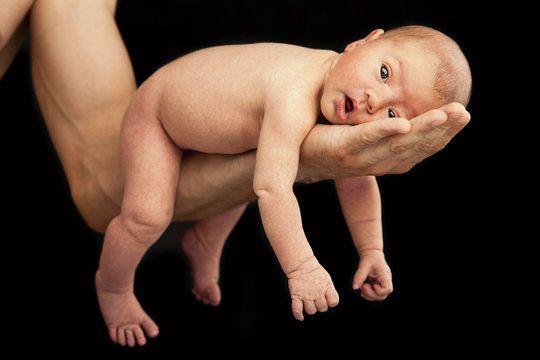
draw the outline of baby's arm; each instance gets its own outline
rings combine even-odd
[[[258,198],[258,202],[265,231],[282,268],[289,280],[289,287],[291,294],[293,315],[299,320],[303,320],[303,310],[310,314],[320,311],[326,311],[328,307],[338,305],[338,296],[329,275],[316,259],[304,233],[299,206],[292,189],[298,168],[300,144],[313,124],[309,122],[305,114],[298,117],[295,111],[287,112],[287,106],[267,110],[264,118],[258,145],[254,181],[254,190]],[[288,119],[295,119],[291,123]],[[307,119],[302,123],[303,117]]]
[[[375,177],[371,176],[337,179],[335,182],[344,215],[350,230],[353,241],[360,257],[360,262],[353,280],[353,289],[361,289],[363,297],[368,300],[383,300],[392,290],[391,272],[384,258],[381,216],[381,205],[379,192]]]

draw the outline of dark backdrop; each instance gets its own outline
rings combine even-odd
[[[161,335],[142,349],[123,349],[111,343],[99,312],[93,284],[103,237],[86,228],[72,202],[62,170],[51,144],[32,90],[27,47],[22,50],[0,84],[0,100],[4,130],[4,245],[4,296],[10,301],[3,307],[11,335],[5,344],[25,351],[36,348],[46,354],[67,351],[89,353],[166,353],[174,357],[187,356],[189,348],[197,348],[202,355],[211,352],[258,355],[304,351],[342,350],[360,356],[373,353],[428,354],[432,358],[451,353],[498,351],[510,344],[506,321],[514,311],[501,296],[500,259],[493,253],[506,239],[498,208],[506,198],[505,191],[494,190],[493,158],[502,156],[493,152],[487,123],[498,124],[504,119],[492,116],[493,62],[501,59],[491,54],[500,46],[496,31],[502,31],[500,19],[511,16],[493,7],[480,7],[464,2],[406,1],[400,2],[335,0],[327,2],[284,0],[265,1],[183,0],[119,0],[117,19],[140,83],[163,64],[186,52],[211,45],[267,41],[282,42],[341,51],[348,43],[368,34],[371,30],[409,24],[422,24],[434,27],[455,38],[470,61],[473,77],[473,93],[469,109],[473,121],[441,152],[419,164],[407,174],[379,177],[379,185],[382,193],[386,255],[393,272],[394,293],[384,302],[366,302],[350,288],[357,260],[331,181],[295,187],[305,221],[305,230],[319,260],[332,275],[341,299],[339,306],[323,314],[308,316],[302,324],[291,315],[287,282],[264,235],[255,203],[250,206],[229,239],[223,254],[221,283],[224,301],[217,309],[205,306],[193,299],[188,265],[179,248],[180,225],[173,225],[145,258],[139,267],[136,288],[141,303],[161,328]]]

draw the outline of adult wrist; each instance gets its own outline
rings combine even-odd
[[[302,144],[300,150],[300,156],[299,167],[296,181],[303,183],[312,183],[333,178],[331,169],[337,165],[338,161],[335,156],[336,155],[331,146],[332,142],[332,133],[337,127],[332,128],[332,126],[326,125],[316,125],[308,135]]]

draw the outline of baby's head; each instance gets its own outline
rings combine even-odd
[[[433,29],[422,26],[405,26],[388,31],[376,30],[363,39],[349,44],[343,53],[336,58],[328,75],[321,98],[321,112],[330,123],[354,125],[388,117],[398,117],[411,119],[431,109],[437,108],[452,102],[458,102],[466,106],[470,97],[472,81],[468,62],[457,44],[447,36]]]

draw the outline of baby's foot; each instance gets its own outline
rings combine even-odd
[[[126,345],[133,347],[137,344],[141,346],[146,344],[146,339],[145,334],[151,338],[156,337],[159,333],[159,328],[149,316],[144,312],[132,291],[124,293],[111,292],[104,288],[100,282],[99,275],[96,273],[96,287],[100,308],[112,341],[123,346]]]
[[[221,292],[218,284],[219,276],[219,268],[222,246],[204,241],[197,233],[193,226],[185,231],[181,241],[182,247],[190,262],[194,286],[193,293],[198,300],[208,305],[209,304],[215,306],[219,305],[221,298]]]

